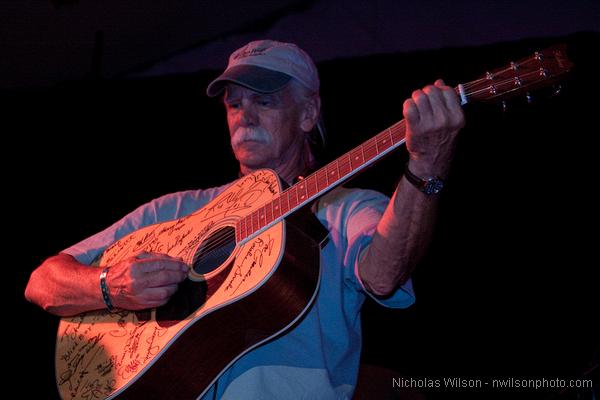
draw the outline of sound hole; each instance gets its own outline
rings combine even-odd
[[[222,265],[224,261],[226,261],[234,249],[236,244],[235,239],[235,227],[227,226],[216,231],[201,244],[194,256],[193,265],[193,270],[199,274],[205,274],[210,272]]]

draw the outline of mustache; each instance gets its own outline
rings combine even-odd
[[[264,128],[260,127],[238,127],[231,138],[231,144],[234,148],[244,142],[248,141],[252,141],[267,144],[271,141],[271,136]]]

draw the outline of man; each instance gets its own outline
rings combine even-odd
[[[359,311],[367,294],[390,307],[408,307],[414,300],[409,276],[421,258],[431,238],[440,187],[449,169],[457,134],[465,121],[455,91],[438,81],[413,94],[404,104],[403,112],[407,123],[407,148],[411,159],[391,201],[374,191],[335,189],[321,198],[313,208],[318,219],[329,231],[329,240],[321,251],[321,285],[314,303],[302,318],[292,329],[241,357],[223,373],[205,398],[351,398],[356,383],[361,343]],[[207,90],[209,96],[223,95],[232,148],[244,175],[262,168],[271,168],[289,183],[315,166],[315,159],[310,146],[311,134],[319,123],[321,103],[317,70],[309,56],[295,45],[273,41],[254,41],[234,52],[224,73],[211,83]],[[88,266],[110,244],[140,227],[182,217],[201,207],[224,190],[225,186],[206,190],[180,192],[164,196],[141,207],[104,231],[48,259],[33,272],[26,290],[26,298],[52,313],[63,317],[103,308],[140,310],[165,304],[188,274],[188,267],[181,260],[164,255],[143,253],[116,263],[99,276],[99,270]]]

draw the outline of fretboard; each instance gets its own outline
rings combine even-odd
[[[279,221],[342,183],[390,152],[394,150],[405,142],[406,121],[402,120],[395,124],[311,174],[277,195],[270,201],[256,209],[238,222],[236,231],[237,241],[241,242],[252,237],[257,233]]]
[[[406,134],[406,124],[404,119],[395,124],[275,196],[272,200],[261,206],[236,223],[236,239],[238,243],[246,241],[350,178],[363,169],[369,166],[404,143]],[[567,57],[565,45],[559,45],[534,54],[529,57],[487,73],[479,79],[459,85],[454,89],[463,105],[473,101],[497,101],[524,93],[529,97],[529,91],[552,84],[569,71],[573,65]]]

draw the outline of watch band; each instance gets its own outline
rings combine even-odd
[[[408,167],[407,163],[404,173],[404,175],[409,182],[418,189],[425,194],[429,196],[440,193],[444,186],[444,180],[439,177],[433,177],[421,178],[412,173]]]

